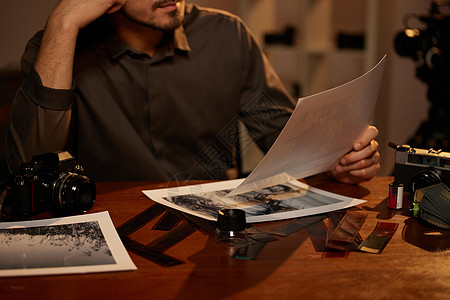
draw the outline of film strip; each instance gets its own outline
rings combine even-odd
[[[324,221],[322,219],[322,221],[314,223],[307,227],[307,231],[311,241],[317,253],[318,252],[326,252],[326,243],[327,231],[328,231]]]
[[[169,211],[163,206],[159,204],[154,204],[145,210],[118,227],[117,231],[126,249],[142,257],[165,267],[181,264],[185,262],[170,256],[163,252],[186,238],[198,229],[179,216]],[[153,228],[163,228],[168,232],[159,238],[145,245],[131,239],[130,235],[137,231],[161,215],[163,215]]]
[[[329,252],[331,250],[345,251],[347,252],[356,250],[362,241],[359,231],[367,217],[367,212],[348,211],[346,212],[336,212],[328,214],[329,218],[327,234],[327,242],[326,246]]]
[[[178,225],[183,218],[176,214],[172,212],[168,211],[166,211],[162,217],[159,220],[153,227],[152,230],[170,231],[168,230],[170,230],[177,225]]]
[[[381,253],[395,233],[398,227],[398,223],[378,222],[375,228],[365,240],[361,244],[358,248],[359,250],[370,253],[381,254]]]
[[[185,263],[180,260],[164,253],[168,249],[177,244],[199,229],[203,230],[210,235],[214,235],[216,226],[216,222],[210,221],[187,214],[178,214],[175,212],[167,211],[165,207],[159,204],[154,204],[117,228],[118,233],[121,238],[124,245],[129,251],[158,264],[167,267]],[[238,249],[232,254],[232,258],[251,260],[256,259],[257,255],[263,250],[266,243],[277,240],[272,234],[261,231],[251,225],[247,228],[250,242],[248,246]],[[165,230],[167,233],[145,245],[131,239],[130,235],[143,227],[158,217],[161,217],[152,228],[152,230]]]
[[[252,260],[256,259],[259,253],[263,250],[267,243],[278,240],[270,233],[265,232],[261,231],[255,227],[251,226],[247,229],[249,238],[249,244],[246,246],[236,250],[231,257],[239,259]]]
[[[312,224],[307,227],[308,233],[314,247],[317,252],[322,252],[324,257],[347,257],[350,251],[354,251],[359,250],[365,252],[380,254],[389,242],[400,224],[396,223],[378,222],[375,228],[364,241],[360,235],[359,232],[368,214],[364,212],[350,211],[343,212],[339,211],[328,213],[328,226],[322,221]]]
[[[350,251],[356,251],[362,240],[359,231],[367,216],[367,213],[351,211],[337,211],[318,215],[299,218],[281,227],[274,229],[269,233],[281,236],[288,236],[298,231],[306,228],[313,246],[317,252],[323,252],[322,257],[347,257]],[[325,221],[328,217],[327,225]]]
[[[116,229],[118,233],[121,237],[127,237],[141,228],[165,212],[165,208],[162,205],[156,204],[151,206],[131,219],[124,223],[118,227]]]
[[[311,225],[322,221],[327,218],[327,214],[319,214],[321,215],[310,216],[299,218],[285,225],[275,229],[270,232],[272,234],[282,236],[287,236],[298,231],[303,229]]]
[[[399,223],[392,223],[378,222],[376,227],[365,241],[361,238],[359,231],[367,216],[367,213],[347,210],[299,218],[269,232],[264,232],[252,226],[247,227],[249,239],[249,245],[236,250],[231,257],[239,259],[254,260],[263,249],[268,242],[276,241],[275,235],[285,237],[305,228],[316,251],[322,253],[322,257],[347,257],[349,252],[357,250],[373,253],[381,253],[397,229]],[[127,249],[132,252],[160,265],[168,267],[184,263],[183,261],[163,253],[166,251],[200,229],[213,236],[216,228],[216,222],[207,220],[187,214],[183,214],[172,211],[159,204],[154,204],[117,228],[118,233]],[[167,232],[158,238],[145,245],[131,239],[131,235],[160,216],[152,230],[163,230]],[[327,224],[324,222],[328,219]]]
[[[272,234],[283,236],[287,236],[300,230],[306,228],[311,241],[316,252],[322,252],[324,257],[347,257],[349,251],[356,250],[362,240],[359,231],[367,215],[366,213],[347,211],[337,211],[324,214],[299,218],[281,227],[271,231]],[[328,226],[324,223],[328,217]]]

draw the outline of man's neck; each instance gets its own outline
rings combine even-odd
[[[124,42],[131,48],[140,52],[145,53],[152,57],[155,52],[157,47],[161,41],[164,35],[164,32],[159,30],[153,29],[133,22],[127,18],[122,14],[122,13],[118,12],[110,15],[111,22],[113,25],[120,39]]]

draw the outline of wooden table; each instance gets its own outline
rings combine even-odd
[[[388,185],[393,179],[389,177],[379,177],[358,186],[339,184],[320,176],[305,181],[315,187],[349,196],[364,199],[368,202],[351,209],[367,211],[368,216],[360,231],[361,237],[366,238],[380,221],[399,223],[398,229],[390,242],[381,254],[375,254],[353,251],[346,257],[330,258],[316,251],[306,229],[267,244],[256,260],[231,259],[227,250],[216,245],[213,237],[200,229],[164,253],[184,261],[186,263],[170,267],[163,267],[132,253],[129,254],[139,270],[125,272],[29,277],[0,278],[0,299],[206,299],[426,299],[450,299],[450,251],[435,251],[428,239],[436,239],[450,247],[450,233],[444,231],[436,232],[407,216],[407,210],[395,211],[386,209],[386,199],[388,195]],[[122,182],[118,183],[97,183],[98,197],[92,212],[108,210],[115,225],[118,226],[152,205],[152,201],[143,195],[141,190],[166,187],[166,184]],[[145,245],[164,233],[146,227],[133,234],[133,239]],[[285,221],[254,225],[265,231],[281,226]],[[425,234],[434,231],[431,235]]]

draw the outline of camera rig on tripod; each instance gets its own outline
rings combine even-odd
[[[450,1],[432,1],[429,13],[424,15],[411,14],[405,15],[404,24],[405,29],[397,34],[394,41],[395,49],[399,55],[412,58],[416,64],[416,77],[428,84],[428,90],[427,97],[431,104],[428,114],[428,120],[422,123],[420,127],[408,143],[414,147],[442,149],[450,151],[450,108],[450,14],[445,14],[441,12],[443,7],[450,8]],[[409,24],[412,19],[418,20],[424,25],[423,28],[414,27]]]

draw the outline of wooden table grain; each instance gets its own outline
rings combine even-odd
[[[233,259],[225,248],[216,245],[213,237],[200,229],[164,253],[182,260],[183,264],[170,267],[163,267],[132,253],[129,254],[137,267],[137,271],[68,275],[0,278],[0,299],[206,299],[428,299],[450,299],[450,250],[444,250],[450,247],[450,232],[434,229],[408,217],[406,207],[399,211],[387,209],[388,184],[394,179],[390,177],[377,177],[368,182],[356,186],[337,183],[325,177],[318,176],[305,181],[313,186],[344,195],[363,199],[368,201],[351,209],[368,212],[368,216],[360,231],[361,237],[366,238],[379,222],[390,222],[399,223],[399,227],[390,242],[381,254],[375,254],[353,251],[346,257],[324,257],[322,252],[316,251],[305,229],[267,244],[256,260]],[[175,183],[113,182],[99,182],[97,200],[91,212],[108,211],[116,228],[154,203],[142,194],[142,190],[166,187]],[[133,240],[146,244],[164,233],[151,229],[149,224],[132,235]],[[266,231],[283,225],[285,220],[254,225],[260,229]]]

